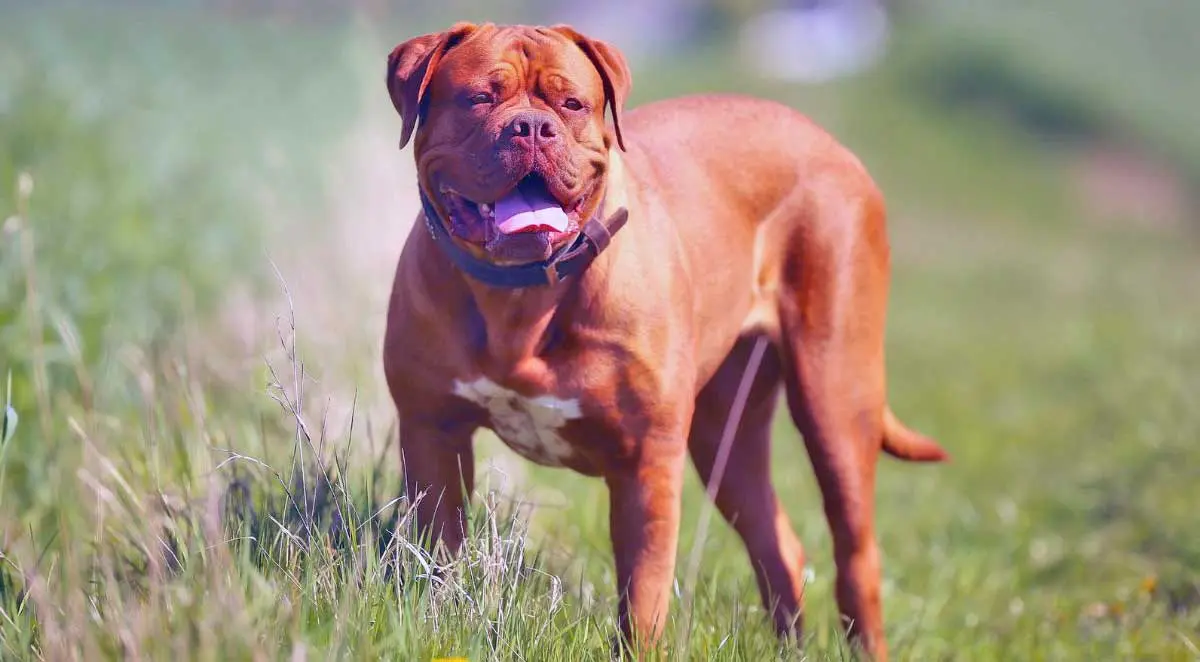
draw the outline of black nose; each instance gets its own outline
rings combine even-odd
[[[554,141],[560,138],[555,118],[547,112],[532,110],[527,110],[519,113],[511,119],[505,131],[511,139],[529,143]]]

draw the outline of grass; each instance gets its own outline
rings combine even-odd
[[[16,427],[0,424],[0,645],[5,659],[428,659],[437,655],[487,659],[603,659],[608,652],[615,608],[604,488],[599,482],[518,462],[489,435],[479,437],[483,467],[467,554],[439,570],[407,534],[390,421],[362,414],[346,429],[328,422],[320,388],[341,356],[305,353],[306,336],[323,332],[289,310],[263,256],[276,237],[322,236],[334,142],[361,119],[363,94],[379,102],[376,49],[351,27],[313,28],[225,22],[163,11],[130,22],[96,15],[31,13],[5,26],[0,48],[0,216],[9,218],[0,237],[0,374],[11,374]],[[736,89],[778,97],[811,113],[860,153],[890,195],[895,258],[888,351],[893,405],[905,420],[940,439],[955,454],[952,465],[920,468],[886,461],[880,471],[878,527],[885,558],[885,609],[894,658],[902,660],[1195,659],[1200,653],[1200,544],[1194,517],[1200,350],[1194,237],[1093,224],[1069,197],[1054,153],[981,118],[946,113],[905,89],[892,65],[856,81],[815,89],[792,89],[748,81],[717,54],[637,72],[637,101],[699,89]],[[779,649],[760,607],[739,541],[722,525],[710,530],[700,577],[688,615],[675,609],[671,635],[688,624],[691,635],[674,660],[847,659],[834,616],[829,536],[801,442],[782,416],[776,434],[775,480],[810,557],[808,640],[803,652]],[[222,343],[219,314],[229,291],[248,283],[279,320],[256,337],[250,370],[214,368],[236,350]],[[689,551],[704,499],[697,480],[688,477],[681,554]],[[379,401],[382,383],[365,377],[346,398]],[[344,352],[374,362],[373,348],[345,347]],[[130,47],[115,51],[99,36],[116,34]]]
[[[996,58],[996,64],[1025,79],[1024,84],[1042,88],[1042,93],[1072,106],[1074,111],[1089,114],[1088,120],[1105,125],[1110,131],[1139,138],[1153,151],[1183,167],[1193,182],[1200,176],[1200,142],[1191,131],[1181,130],[1190,115],[1188,109],[1200,101],[1200,86],[1190,83],[1190,63],[1200,56],[1200,50],[1189,27],[1200,20],[1200,6],[1168,0],[1151,0],[1137,4],[1065,0],[1048,11],[1034,3],[1016,4],[993,0],[964,1],[921,0],[918,5],[929,36],[941,46],[941,59],[932,52],[926,62],[928,69],[944,72],[983,51]]]

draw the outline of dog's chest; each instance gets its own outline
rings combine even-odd
[[[578,400],[557,398],[551,395],[527,397],[496,383],[484,376],[471,381],[455,381],[454,394],[485,409],[489,416],[491,429],[512,449],[529,460],[548,466],[562,466],[573,454],[572,448],[562,436],[562,429],[568,422],[582,417]]]

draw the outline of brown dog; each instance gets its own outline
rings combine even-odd
[[[388,60],[387,86],[403,122],[401,148],[413,137],[424,211],[402,250],[389,310],[383,363],[398,412],[406,495],[417,500],[416,521],[451,553],[462,544],[465,497],[473,488],[472,434],[489,426],[515,451],[538,463],[604,478],[610,492],[610,527],[620,594],[620,628],[646,645],[657,640],[665,621],[675,565],[686,454],[707,483],[713,470],[723,429],[756,338],[772,343],[752,385],[715,502],[747,547],[764,601],[782,634],[798,628],[803,586],[804,554],[769,480],[769,432],[780,385],[810,454],[833,535],[837,568],[837,601],[853,638],[878,660],[886,657],[880,601],[879,555],[873,529],[875,466],[880,449],[907,460],[938,461],[946,456],[936,443],[904,427],[890,412],[885,396],[884,335],[890,264],[883,198],[853,154],[797,112],[772,102],[729,96],[699,96],[654,103],[624,114],[631,76],[619,51],[568,28],[457,24],[446,32],[418,37],[397,46]]]

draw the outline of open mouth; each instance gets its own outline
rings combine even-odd
[[[449,218],[450,232],[459,239],[481,245],[490,251],[503,244],[515,242],[526,243],[536,239],[538,244],[546,246],[553,244],[563,237],[575,233],[582,226],[581,208],[595,188],[590,188],[576,199],[565,205],[552,194],[543,177],[535,172],[521,179],[509,192],[496,200],[485,202],[471,200],[444,184],[439,187],[439,195]]]

